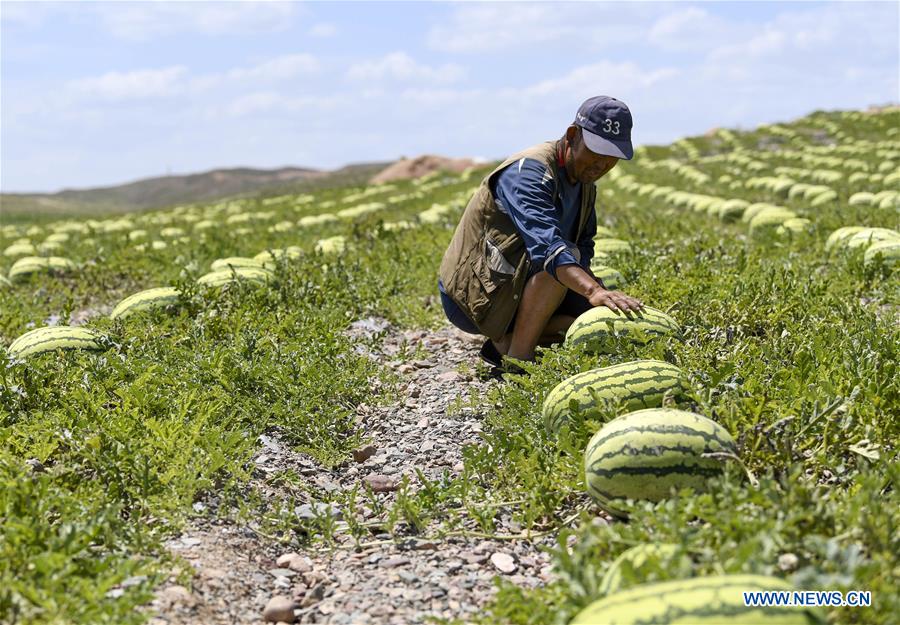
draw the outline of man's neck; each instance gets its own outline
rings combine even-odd
[[[566,166],[565,157],[565,143],[564,139],[559,139],[557,142],[556,149],[557,161],[558,167],[562,168],[565,172],[566,178],[570,184],[574,186],[578,181],[574,179]]]

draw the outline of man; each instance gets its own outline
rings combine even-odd
[[[578,315],[601,304],[626,315],[644,308],[641,302],[620,292],[608,290],[589,268],[594,253],[596,181],[615,167],[619,159],[631,160],[633,153],[631,142],[632,116],[626,104],[614,98],[599,95],[584,102],[561,139],[537,145],[511,156],[486,177],[468,205],[440,265],[439,290],[447,318],[462,331],[488,336],[480,353],[484,359],[499,369],[503,355],[525,361],[534,360],[536,346],[558,342]]]

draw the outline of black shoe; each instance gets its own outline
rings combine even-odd
[[[502,356],[496,348],[491,339],[487,339],[481,349],[479,355],[488,364],[495,368],[502,368]]]

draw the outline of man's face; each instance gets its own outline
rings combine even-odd
[[[568,147],[566,165],[567,172],[578,182],[590,184],[595,182],[611,170],[617,163],[619,159],[615,157],[596,154],[588,149],[582,138],[580,129],[571,125],[567,131]]]

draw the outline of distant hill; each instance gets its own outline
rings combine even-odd
[[[475,166],[476,162],[470,159],[454,159],[433,155],[423,155],[412,159],[402,158],[386,167],[370,180],[374,184],[400,180],[418,178],[439,170],[444,170],[456,173],[460,173],[470,167]]]
[[[176,204],[215,200],[220,198],[267,192],[298,192],[329,186],[363,184],[391,163],[382,162],[350,165],[331,171],[292,167],[269,170],[246,168],[218,169],[196,174],[155,177],[116,186],[81,189],[69,189],[51,194],[32,194],[10,193],[0,194],[0,209],[6,213],[112,213],[136,211]]]

